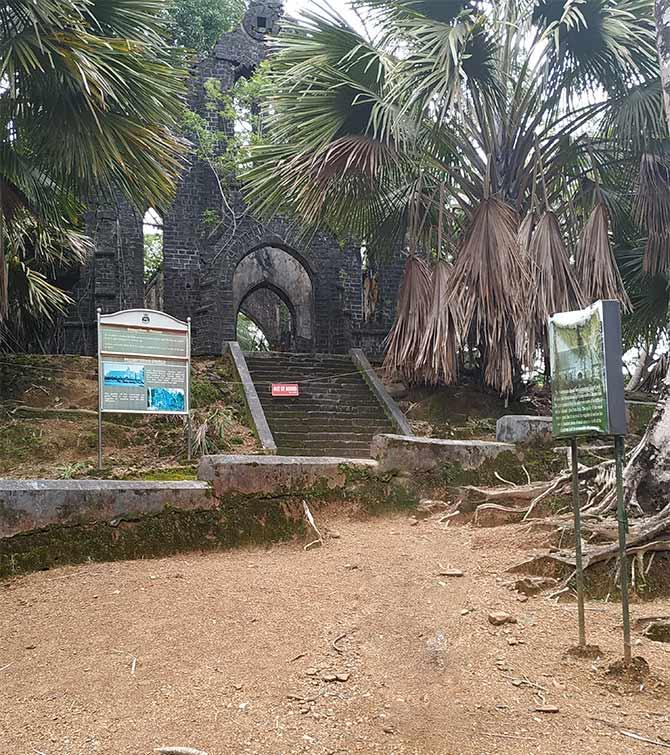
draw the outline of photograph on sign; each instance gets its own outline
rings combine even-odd
[[[551,371],[553,434],[558,437],[594,434],[617,434],[625,431],[625,412],[621,352],[621,330],[619,306],[617,302],[601,301],[583,310],[556,314],[549,321],[549,336]]]
[[[187,409],[187,366],[186,362],[154,359],[149,358],[126,360],[121,360],[117,357],[109,361],[103,357],[102,364],[103,385],[102,392],[102,411],[112,412],[185,413]]]

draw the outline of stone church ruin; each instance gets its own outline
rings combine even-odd
[[[144,213],[122,200],[101,199],[91,204],[85,218],[96,249],[70,292],[76,302],[65,321],[61,348],[68,353],[95,354],[96,308],[106,313],[124,309],[147,307],[160,309],[180,319],[192,318],[194,354],[221,354],[226,342],[235,340],[239,312],[261,328],[272,351],[343,353],[356,346],[373,356],[381,355],[383,340],[392,324],[403,261],[399,253],[379,267],[367,262],[359,244],[340,245],[330,233],[318,232],[306,241],[297,232],[295,221],[277,217],[263,223],[253,217],[234,178],[222,183],[208,162],[192,154],[182,177],[173,205],[163,216],[163,260],[161,269],[145,288],[144,275]],[[217,108],[207,108],[205,88],[207,80],[216,79],[225,93],[242,77],[249,77],[268,53],[266,35],[276,33],[283,10],[281,0],[251,3],[240,27],[222,36],[212,53],[194,66],[189,87],[190,108],[208,121],[210,128],[231,133],[235,124],[224,122]],[[213,230],[206,217],[217,211],[222,219]]]

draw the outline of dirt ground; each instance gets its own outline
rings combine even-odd
[[[405,515],[363,520],[343,515],[318,522],[331,532],[323,548],[305,552],[299,542],[263,549],[65,568],[20,578],[0,585],[0,754],[5,755],[147,755],[160,746],[193,746],[211,754],[367,753],[439,755],[652,753],[670,739],[670,646],[636,636],[635,653],[646,657],[653,674],[642,684],[625,683],[607,674],[607,666],[621,656],[619,605],[590,602],[587,611],[589,641],[600,645],[604,657],[589,661],[565,656],[576,635],[576,607],[537,597],[521,602],[505,570],[530,552],[530,541],[519,549],[520,528],[446,528],[429,519],[413,526]],[[670,600],[633,605],[634,616],[670,615]],[[494,628],[487,620],[490,610],[506,610],[519,623]],[[462,569],[463,577],[439,576],[440,570]]]
[[[186,425],[182,417],[166,416],[107,414],[103,426],[104,470],[97,469],[97,360],[89,357],[21,355],[3,355],[0,362],[0,475],[4,478],[35,478],[60,479],[98,477],[122,479],[194,479],[196,464],[187,462]],[[244,399],[230,364],[226,359],[196,358],[192,365],[192,414],[195,458],[204,453],[256,453],[259,445],[247,421]]]

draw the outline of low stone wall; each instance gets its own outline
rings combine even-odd
[[[552,439],[552,418],[545,416],[521,415],[507,415],[498,419],[496,425],[496,441],[510,443],[526,443],[536,441],[545,443]]]
[[[386,510],[412,509],[423,498],[451,499],[455,487],[475,483],[495,482],[495,472],[513,481],[526,479],[521,461],[533,472],[532,463],[540,464],[508,444],[441,440],[381,434],[373,442],[374,459],[259,456],[205,456],[201,461],[198,482],[135,482],[92,480],[50,481],[0,481],[0,577],[74,563],[164,556],[186,550],[209,550],[285,540],[305,534],[304,500],[316,515],[321,505],[353,504],[371,515]]]
[[[217,504],[207,483],[194,481],[172,482],[89,480],[0,480],[0,538],[6,538],[21,532],[39,529],[54,525],[70,527],[97,522],[114,522],[117,518],[141,516],[161,512],[167,509],[184,510],[214,508]]]
[[[394,471],[403,472],[429,472],[438,471],[447,467],[456,467],[465,470],[476,470],[505,453],[516,454],[515,445],[496,442],[447,440],[413,436],[405,436],[389,434],[375,436],[372,443],[371,455],[378,463],[382,472]]]
[[[375,475],[378,464],[373,460],[326,457],[277,457],[242,455],[213,455],[202,457],[198,472],[199,479],[212,482],[214,495],[219,498],[232,494],[267,495],[298,495],[302,492],[321,490],[325,493],[344,489],[351,474],[357,472]]]

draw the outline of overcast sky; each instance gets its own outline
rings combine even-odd
[[[302,9],[310,9],[314,10],[316,0],[284,0],[286,12],[291,15],[298,15]],[[353,15],[349,7],[349,0],[328,0],[329,5],[336,10],[342,15],[351,18]]]

